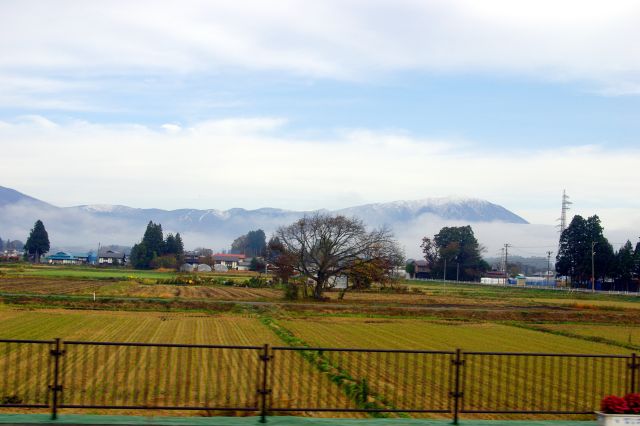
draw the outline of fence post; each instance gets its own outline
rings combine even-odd
[[[261,397],[260,400],[260,423],[266,423],[267,419],[266,418],[268,410],[267,401],[267,395],[271,394],[271,389],[268,388],[268,375],[269,361],[273,358],[269,354],[269,345],[265,344],[261,353],[260,358],[263,364],[262,373],[261,387],[258,391]]]
[[[59,402],[59,396],[62,390],[62,386],[60,383],[60,357],[65,353],[61,348],[61,342],[60,338],[55,338],[54,343],[56,347],[49,352],[53,357],[54,364],[53,375],[53,384],[49,386],[52,393],[51,419],[56,421]]]
[[[465,362],[462,358],[462,354],[460,349],[456,349],[455,358],[451,361],[455,369],[454,374],[454,390],[450,392],[450,396],[454,398],[453,413],[453,424],[457,426],[459,421],[460,401],[463,396],[463,393],[461,389],[461,376],[460,378],[461,368]]]
[[[637,362],[637,357],[636,353],[632,353],[631,356],[631,363],[627,365],[630,370],[630,388],[628,392],[629,393],[635,393],[637,384],[636,381],[637,380],[636,375],[637,375],[636,370],[638,370],[639,366]]]

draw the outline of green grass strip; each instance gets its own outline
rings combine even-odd
[[[632,350],[640,350],[640,346],[613,340],[598,336],[587,336],[562,330],[557,330],[548,328],[541,324],[530,324],[515,322],[506,323],[512,326],[530,330],[552,334],[560,336],[578,339],[585,341],[605,344]]]
[[[311,350],[303,350],[298,352],[301,356],[314,366],[320,372],[327,375],[330,380],[341,388],[345,395],[353,401],[359,409],[396,409],[387,398],[380,394],[371,391],[366,379],[359,379],[352,377],[348,371],[338,364],[328,359],[321,351]],[[261,312],[259,316],[261,323],[272,331],[284,342],[289,346],[302,347],[311,347],[308,343],[302,339],[296,336],[289,330],[284,327],[271,317]],[[388,413],[373,412],[368,414],[372,417],[384,418],[389,417]],[[407,418],[411,417],[406,413],[399,412],[395,413],[398,417]]]

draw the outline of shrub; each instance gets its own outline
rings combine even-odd
[[[633,394],[629,394],[625,395],[624,399],[626,403],[628,408],[628,412],[635,414],[636,414],[640,413],[640,394],[634,393]]]
[[[284,295],[285,299],[290,300],[294,300],[298,299],[299,295],[299,286],[294,283],[290,282],[284,286]]]
[[[610,395],[603,398],[601,402],[601,411],[608,414],[624,414],[628,412],[629,408],[625,399],[614,395]]]
[[[255,276],[248,279],[250,280],[245,281],[245,284],[250,288],[261,288],[268,287],[268,283],[267,280],[259,276]]]

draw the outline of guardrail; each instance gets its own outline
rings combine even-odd
[[[562,415],[589,414],[598,409],[600,400],[604,395],[638,392],[638,368],[640,363],[636,354],[622,355],[485,352],[334,348],[161,344],[115,342],[53,341],[34,340],[0,340],[0,408],[49,409],[54,420],[61,409],[203,411],[210,415],[234,412],[255,412],[264,420],[271,414],[301,412],[365,413],[406,417],[435,413],[451,417],[456,424],[461,414],[499,414]]]

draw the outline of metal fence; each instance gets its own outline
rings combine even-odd
[[[455,423],[461,414],[480,415],[510,414],[561,415],[589,414],[598,409],[600,398],[610,394],[620,395],[638,391],[638,358],[634,355],[606,355],[399,350],[292,347],[160,344],[64,341],[56,339],[52,341],[24,340],[0,340],[0,407],[50,409],[54,419],[60,409],[203,411],[210,415],[237,412],[258,413],[264,420],[268,414],[315,413],[364,413],[404,417],[423,416],[433,413],[452,417]]]

